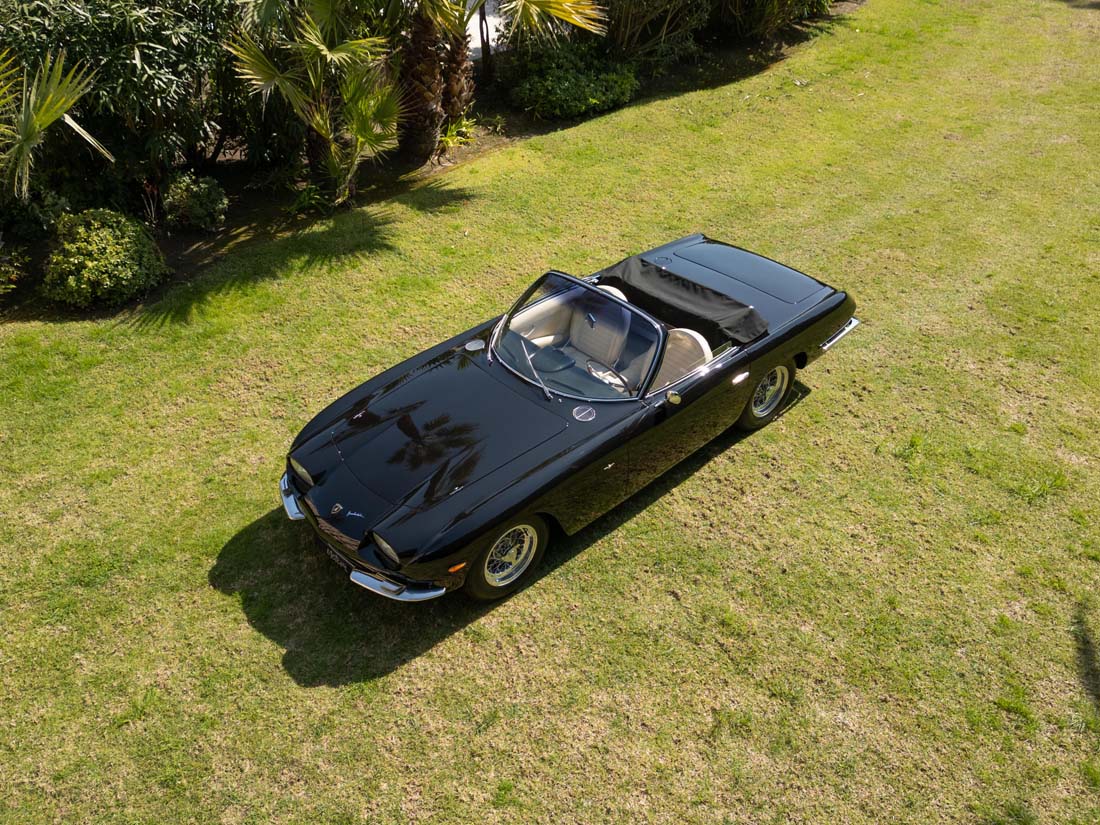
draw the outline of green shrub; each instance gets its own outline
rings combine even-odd
[[[54,186],[71,175],[108,194],[115,188],[106,184],[122,182],[131,190],[143,180],[157,180],[181,155],[204,160],[217,135],[235,127],[236,110],[226,98],[238,87],[224,41],[240,23],[243,6],[235,0],[51,0],[47,2],[0,1],[0,40],[16,54],[24,66],[34,66],[44,53],[64,51],[68,67],[80,63],[95,71],[95,84],[73,113],[82,126],[104,143],[117,159],[111,167],[89,166],[87,152],[74,152],[62,131],[46,136],[44,150],[49,159],[38,166]]]
[[[0,243],[0,296],[14,288],[18,282],[25,280],[29,270],[29,259],[21,248]]]
[[[596,47],[567,41],[554,47],[531,50],[517,55],[510,71],[514,78],[509,99],[513,105],[544,119],[569,119],[608,110],[629,102],[640,87],[632,64],[616,64],[600,54]]]
[[[169,184],[164,195],[164,206],[169,226],[199,229],[213,231],[224,225],[228,201],[221,187],[213,178],[207,177],[196,178],[189,171],[175,176]]]
[[[32,182],[30,196],[26,201],[15,198],[10,198],[0,201],[0,230],[6,238],[27,244],[44,241],[53,235],[57,221],[62,215],[72,211],[68,200],[52,191],[40,188]]]
[[[650,73],[658,73],[670,66],[698,52],[695,34],[706,27],[716,0],[605,0],[602,4],[608,13],[607,40],[613,47],[613,52],[641,65]]]
[[[718,0],[716,7],[716,17],[721,26],[730,28],[740,37],[752,39],[761,39],[773,36],[778,30],[795,22],[826,13],[831,5],[831,0]]]
[[[98,303],[109,305],[120,304],[158,284],[168,271],[160,252],[152,238],[140,222],[119,213],[103,209],[92,209],[72,215],[64,215],[58,220],[56,244],[46,263],[42,292],[50,299],[80,307]]]

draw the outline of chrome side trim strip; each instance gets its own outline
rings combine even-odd
[[[854,315],[835,333],[821,344],[821,351],[827,351],[861,323]]]
[[[284,473],[280,481],[280,491],[284,508],[289,519],[294,520],[303,520],[305,517],[301,510],[297,500],[297,497],[290,485],[287,473]]]
[[[394,600],[404,602],[420,602],[440,597],[446,592],[445,588],[427,585],[411,587],[397,584],[371,575],[362,571],[356,570],[350,573],[350,580],[355,584],[375,594]]]

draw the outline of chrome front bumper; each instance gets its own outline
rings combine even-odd
[[[445,588],[427,584],[403,585],[392,582],[371,575],[363,571],[356,570],[351,572],[350,579],[353,583],[375,594],[394,600],[404,602],[420,602],[440,597],[446,592]]]
[[[429,584],[416,584],[404,585],[389,581],[360,570],[353,570],[350,574],[350,580],[355,584],[382,597],[403,602],[420,602],[440,597],[446,592],[445,588]],[[280,481],[280,492],[284,509],[291,520],[303,520],[305,517],[298,502],[297,496],[290,484],[288,476],[285,472]],[[346,566],[348,562],[340,562]]]
[[[291,487],[287,472],[284,473],[280,481],[280,491],[283,505],[288,517],[292,520],[303,520],[305,517],[298,503],[296,494]]]
[[[821,344],[821,351],[827,351],[861,323],[857,318],[853,316],[834,334]]]

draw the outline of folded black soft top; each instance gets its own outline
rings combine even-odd
[[[647,261],[635,254],[597,273],[598,283],[622,289],[632,303],[671,326],[691,328],[703,335],[713,346],[728,340],[741,344],[754,340],[767,331],[767,322],[753,307]]]

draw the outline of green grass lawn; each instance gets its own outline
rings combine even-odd
[[[271,242],[246,244],[153,304],[93,320],[13,320],[0,324],[0,749],[0,819],[15,822],[547,822],[1096,823],[1100,817],[1100,11],[1094,3],[1047,0],[874,0],[780,62],[743,80],[655,100],[481,156],[405,193]],[[800,400],[771,427],[747,438],[724,437],[551,554],[543,578],[495,608],[473,606],[460,595],[409,608],[354,589],[279,509],[276,487],[288,441],[323,403],[389,365],[504,309],[520,288],[549,266],[581,273],[697,229],[770,255],[854,293],[865,325],[801,377]]]

